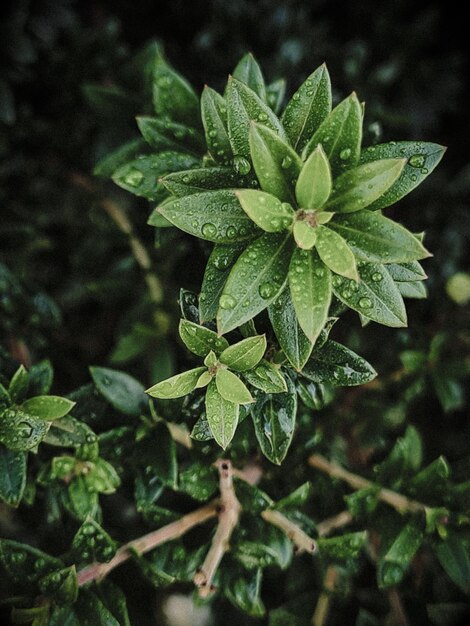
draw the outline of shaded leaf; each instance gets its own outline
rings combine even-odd
[[[225,99],[212,89],[206,86],[203,91],[201,98],[201,108],[202,120],[204,127],[207,146],[211,155],[216,162],[226,165],[231,163],[233,156],[232,149],[228,134],[227,125],[227,109]]]
[[[302,375],[314,382],[321,383],[330,383],[338,386],[351,386],[364,384],[375,378],[377,374],[370,364],[364,359],[344,346],[331,340],[327,340],[325,344],[320,348],[314,350],[310,358],[305,365],[302,371]]]
[[[310,355],[312,351],[313,345],[306,336],[299,325],[290,293],[290,289],[285,289],[269,308],[269,317],[275,333],[281,347],[288,360],[296,370],[300,371]]]
[[[284,377],[278,368],[274,365],[263,359],[254,369],[244,372],[244,377],[247,382],[253,386],[267,393],[279,393],[287,391],[287,385]]]
[[[158,54],[155,61],[153,73],[153,102],[155,111],[159,116],[168,117],[172,120],[191,126],[196,126],[200,125],[199,102],[198,97],[188,82],[168,64],[161,54]]]
[[[15,452],[7,448],[0,444],[0,500],[6,502],[8,505],[17,507],[21,500],[26,486],[27,470],[27,455],[23,452]]]
[[[127,415],[134,416],[138,416],[147,406],[148,402],[143,385],[130,375],[113,369],[94,366],[90,368],[91,376],[100,394],[117,410]]]

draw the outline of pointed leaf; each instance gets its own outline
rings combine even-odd
[[[237,578],[224,588],[224,593],[228,600],[236,607],[250,616],[256,618],[260,618],[264,616],[266,610],[261,598],[261,591],[262,569],[258,568],[255,573],[248,578],[246,572],[244,575]]]
[[[283,288],[287,277],[288,266],[292,248],[292,244],[290,234],[265,234],[248,246],[238,259],[231,271],[224,287],[220,302],[217,320],[219,333],[223,334],[230,331],[252,318],[267,307],[276,297]]]
[[[335,107],[331,113],[325,118],[316,132],[306,145],[304,149],[304,158],[309,156],[319,144],[321,144],[330,163],[332,171],[335,176],[356,165],[359,159],[362,136],[362,109],[355,92]]]
[[[289,286],[292,300],[300,326],[310,341],[315,342],[326,322],[332,294],[331,273],[315,253],[297,248],[293,254],[289,269]]]
[[[363,164],[342,174],[335,182],[331,196],[327,204],[328,210],[344,213],[348,213],[362,210],[370,205],[387,191],[399,177],[406,163],[406,159],[384,159],[367,164]]]
[[[244,189],[234,192],[242,208],[254,223],[266,232],[281,232],[287,229],[292,222],[294,214],[293,210],[287,203],[283,203],[275,196],[263,191]]]
[[[333,221],[329,222],[329,228],[340,234],[346,241],[358,259],[371,262],[394,263],[410,262],[430,256],[420,241],[404,227],[376,212],[365,210],[349,215],[337,215]]]
[[[93,175],[106,178],[111,178],[115,171],[126,163],[135,159],[140,155],[144,154],[149,151],[149,147],[143,139],[139,138],[130,141],[118,147],[118,148],[107,154],[97,162],[93,170]]]
[[[218,243],[231,243],[251,239],[259,230],[242,209],[234,191],[221,190],[200,193],[180,198],[159,208],[159,212],[173,224],[182,230],[197,237]]]
[[[266,339],[265,335],[246,338],[239,342],[226,348],[220,356],[220,362],[226,365],[232,370],[239,372],[243,372],[253,368],[260,362],[266,350]]]
[[[278,115],[282,105],[284,99],[286,88],[286,81],[283,79],[279,79],[269,84],[266,88],[267,102],[271,109]]]
[[[176,375],[149,388],[146,392],[153,397],[164,399],[176,398],[184,396],[194,390],[200,376],[207,369],[204,367],[199,367],[177,375]]]
[[[134,416],[139,416],[148,404],[148,398],[146,397],[143,385],[131,376],[123,372],[107,368],[97,367],[90,367],[90,372],[94,382],[98,390],[115,409],[127,415]]]
[[[234,78],[230,78],[227,90],[228,132],[233,153],[237,156],[251,161],[249,142],[249,134],[251,121],[255,121],[260,122],[278,134],[282,139],[286,139],[285,132],[279,120],[270,108],[248,87]]]
[[[145,116],[140,116],[136,118],[137,124],[142,135],[147,142],[155,151],[172,150],[195,153],[196,155],[201,154],[205,151],[205,146],[203,137],[196,129],[161,118]]]
[[[242,381],[231,371],[224,369],[219,369],[215,377],[218,392],[223,398],[229,402],[232,402],[236,404],[247,404],[253,402],[253,399],[248,389]]]
[[[461,537],[453,530],[449,535],[446,541],[438,544],[434,549],[435,552],[441,565],[451,580],[466,594],[470,594],[470,557],[467,549],[464,543],[463,537]]]
[[[403,297],[417,299],[425,299],[427,296],[427,289],[424,283],[416,281],[411,282],[397,282],[397,287],[400,293]]]
[[[37,396],[28,399],[23,403],[21,408],[27,413],[38,418],[50,421],[63,417],[70,412],[76,403],[68,399],[56,396]]]
[[[294,238],[296,243],[298,247],[304,250],[310,250],[314,247],[317,240],[317,232],[316,228],[312,227],[306,220],[298,220],[294,222],[293,231]]]
[[[195,92],[189,83],[167,63],[160,53],[156,59],[153,74],[153,101],[155,112],[160,116],[169,118],[174,121],[185,124],[189,126],[199,126],[200,122],[199,105],[199,101]]]
[[[308,158],[303,166],[297,181],[295,189],[296,196],[299,206],[305,209],[320,209],[326,202],[330,196],[332,185],[331,171],[329,162],[321,145],[318,145]]]
[[[322,65],[310,75],[293,96],[287,105],[282,117],[282,122],[291,143],[298,152],[302,150],[323,121],[331,111],[332,99],[330,79],[326,65]]]
[[[250,154],[258,180],[262,189],[285,202],[295,203],[294,187],[302,166],[301,160],[293,149],[274,132],[263,125],[252,122],[249,135]]]
[[[290,294],[290,290],[288,288],[283,291],[269,308],[269,317],[275,333],[281,347],[288,360],[297,371],[301,370],[308,358],[312,350],[313,345],[308,339],[300,327],[297,318]]]
[[[207,146],[212,157],[216,162],[226,165],[230,164],[233,157],[233,153],[228,134],[227,123],[227,106],[224,98],[214,90],[205,85],[201,98],[201,108],[202,120],[204,127]]]
[[[214,379],[209,385],[207,389],[205,401],[207,420],[213,435],[218,444],[225,450],[233,438],[238,423],[239,411],[239,405],[228,401],[222,397],[217,389],[216,381]]]
[[[179,333],[182,340],[190,351],[199,356],[204,357],[212,350],[217,354],[219,354],[228,347],[228,343],[224,337],[219,337],[214,331],[189,321],[182,319],[179,325]]]
[[[353,253],[344,239],[334,231],[327,227],[320,225],[317,229],[317,234],[316,249],[321,259],[333,272],[354,280],[358,280],[358,275],[355,258]]]
[[[86,562],[90,563],[97,561],[102,563],[109,562],[115,554],[117,546],[106,531],[93,519],[89,517],[81,526],[78,530],[73,539],[72,548],[75,558],[79,562]]]
[[[255,59],[252,53],[246,53],[241,59],[237,65],[233,73],[233,77],[246,85],[258,95],[262,101],[266,102],[266,91],[265,82],[259,65]]]
[[[0,501],[6,502],[10,506],[18,506],[22,498],[26,484],[27,460],[27,455],[23,452],[15,452],[7,448],[0,444]]]
[[[302,371],[302,375],[316,383],[328,383],[337,386],[352,386],[364,384],[375,378],[377,374],[371,365],[364,359],[346,347],[338,343],[328,339],[325,344],[319,349],[314,349],[311,356],[305,365]]]
[[[278,367],[263,359],[255,368],[244,372],[244,377],[247,382],[253,386],[267,393],[279,393],[287,391],[287,385],[284,377]]]
[[[8,389],[8,393],[12,402],[17,403],[21,402],[27,393],[29,385],[29,375],[27,371],[22,364],[17,370],[10,381]]]
[[[242,244],[221,245],[215,245],[207,262],[200,294],[199,303],[199,309],[201,322],[208,321],[216,317],[219,304],[219,300],[223,290],[224,285],[233,266],[239,256],[246,246]]]
[[[391,158],[406,158],[407,162],[399,177],[389,189],[379,198],[369,206],[369,210],[377,210],[390,206],[412,191],[416,187],[434,170],[444,155],[446,148],[437,144],[424,142],[413,142],[404,141],[375,145],[362,151],[360,157],[360,164],[369,163],[379,160]]]
[[[50,423],[44,420],[30,415],[18,409],[8,409],[1,414],[0,419],[0,442],[12,451],[27,451],[37,446],[45,437],[49,429]]]
[[[397,536],[384,556],[378,561],[378,577],[379,587],[385,587],[398,584],[402,579],[410,565],[412,560],[423,541],[424,535],[421,529],[417,527],[415,523],[411,522],[404,526]]]
[[[360,283],[337,276],[333,276],[333,290],[338,299],[351,308],[367,318],[382,324],[393,327],[399,327],[406,326],[407,320],[403,299],[393,280],[382,265],[369,263],[361,263],[358,267],[360,278]]]
[[[425,280],[427,277],[421,265],[416,261],[407,263],[393,264],[387,264],[387,270],[395,282],[412,282]]]
[[[210,351],[207,355],[204,360],[204,365],[206,365],[206,367],[211,368],[216,366],[218,361],[217,356],[213,351]]]
[[[211,190],[234,188],[241,188],[251,186],[251,181],[237,173],[233,168],[225,167],[204,167],[172,173],[166,176],[161,181],[165,187],[174,195],[180,197]]]
[[[287,378],[288,393],[269,395],[261,394],[252,408],[251,413],[257,438],[263,453],[274,464],[280,465],[285,457],[292,441],[294,432],[297,409],[297,396],[295,388],[291,380]]]

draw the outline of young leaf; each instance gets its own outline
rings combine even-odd
[[[146,141],[155,151],[170,150],[174,150],[184,152],[190,152],[199,155],[203,153],[205,149],[204,139],[200,133],[196,130],[187,126],[155,117],[141,116],[136,118],[137,124],[142,135]]]
[[[319,349],[315,349],[302,370],[302,375],[314,382],[319,383],[328,383],[338,386],[352,386],[364,384],[374,379],[377,374],[371,365],[364,359],[343,345],[328,339],[325,344]]]
[[[153,76],[153,102],[155,111],[159,117],[167,117],[174,121],[195,127],[200,125],[199,102],[198,97],[189,83],[167,63],[161,54],[158,54],[155,61]]]
[[[355,258],[353,253],[344,239],[334,231],[327,227],[320,225],[317,229],[317,234],[316,249],[320,257],[324,264],[337,274],[353,280],[358,280],[358,275]]]
[[[230,245],[215,245],[213,250],[207,262],[201,289],[199,301],[199,309],[201,322],[207,321],[216,317],[219,304],[219,300],[224,286],[232,267],[239,256],[246,246],[243,244],[232,244]]]
[[[186,395],[195,389],[199,378],[206,369],[205,367],[199,367],[177,375],[158,383],[147,390],[146,391],[150,396],[162,399],[168,399],[181,397]]]
[[[209,385],[207,389],[205,401],[207,420],[213,435],[218,444],[225,450],[233,438],[238,423],[239,411],[239,405],[228,401],[223,398],[218,391],[216,382],[214,379]]]
[[[247,404],[253,402],[253,399],[249,391],[243,382],[235,374],[228,370],[224,369],[218,369],[215,379],[218,392],[226,401],[238,404]]]
[[[304,209],[320,209],[326,202],[330,196],[332,185],[331,171],[329,163],[322,146],[318,145],[308,158],[303,166],[297,181],[295,189],[295,193],[298,204]]]
[[[332,294],[331,273],[315,253],[297,248],[293,253],[289,269],[289,284],[292,300],[299,324],[309,340],[314,344],[326,322]]]
[[[295,220],[293,228],[293,233],[295,241],[298,247],[304,250],[310,250],[314,247],[317,240],[317,230],[312,226],[305,220]]]
[[[207,146],[212,157],[216,162],[225,165],[231,164],[233,153],[228,134],[227,125],[227,109],[225,100],[220,94],[205,85],[201,98],[201,108],[202,120],[204,127]]]
[[[357,559],[367,540],[367,534],[366,530],[361,532],[348,533],[335,537],[322,537],[318,539],[318,545],[320,553],[331,559],[347,560],[350,559]]]
[[[175,172],[164,177],[161,182],[174,195],[180,197],[211,190],[247,187],[251,185],[251,180],[236,173],[233,168],[225,167],[204,167],[194,169]]]
[[[143,385],[131,376],[123,372],[107,368],[97,367],[90,367],[90,372],[93,380],[98,390],[115,409],[129,416],[139,416],[148,404]]]
[[[399,177],[406,163],[406,159],[384,159],[367,164],[363,164],[342,174],[335,182],[333,190],[327,204],[328,210],[343,213],[348,213],[362,210],[370,205],[387,191]]]
[[[275,196],[284,202],[295,203],[294,187],[302,166],[300,158],[294,150],[274,132],[263,125],[252,122],[249,135],[250,154],[257,177],[261,187],[265,191]]]
[[[18,403],[22,401],[28,390],[29,384],[29,375],[27,371],[22,364],[20,366],[13,376],[10,382],[8,390],[11,402]]]
[[[226,348],[220,356],[220,362],[226,365],[232,370],[239,372],[243,372],[253,368],[260,362],[266,350],[266,339],[265,335],[246,338],[237,343]]]
[[[285,132],[279,120],[270,108],[248,87],[234,78],[230,78],[227,89],[228,132],[233,152],[237,157],[241,157],[248,160],[248,170],[250,159],[249,134],[251,121],[255,121],[260,122],[278,134],[282,139],[286,139]]]
[[[287,105],[282,117],[282,122],[291,143],[295,150],[301,152],[304,147],[323,121],[331,111],[332,99],[330,78],[325,64],[323,64],[312,73],[293,96]]]
[[[263,191],[244,189],[235,192],[242,208],[254,223],[266,232],[281,232],[287,229],[292,222],[294,214],[292,207],[286,203],[282,203],[277,197]]]
[[[229,346],[228,341],[223,337],[219,337],[214,331],[189,321],[182,319],[179,325],[179,333],[182,340],[190,351],[199,356],[204,357],[212,350],[218,355]]]
[[[256,388],[268,393],[279,393],[288,391],[285,379],[278,367],[263,359],[259,363],[255,368],[244,372],[244,377],[247,382]]]
[[[251,239],[257,233],[257,228],[253,222],[242,209],[234,191],[226,190],[219,190],[200,193],[177,199],[170,203],[161,206],[158,211],[173,224],[182,230],[197,237],[217,243],[231,243]]]
[[[410,232],[406,228],[376,212],[366,210],[348,215],[337,215],[333,221],[329,222],[329,228],[340,234],[346,241],[358,259],[371,262],[396,263],[410,262],[430,256],[420,241]]]
[[[357,95],[353,93],[335,107],[331,113],[325,118],[318,129],[305,146],[303,153],[305,159],[321,144],[329,161],[332,171],[335,176],[356,165],[359,159],[362,136],[362,110]]]
[[[266,102],[266,91],[265,82],[259,65],[255,59],[252,53],[246,53],[241,59],[237,65],[233,73],[233,77],[246,85],[256,93],[262,101]]]
[[[21,406],[22,410],[31,415],[45,420],[50,421],[63,417],[69,413],[75,405],[76,403],[68,399],[56,396],[37,396],[32,398],[27,399]]]
[[[358,268],[360,279],[360,283],[337,276],[333,277],[333,290],[336,297],[349,307],[366,317],[378,323],[393,327],[399,327],[406,326],[407,320],[403,299],[393,280],[382,265],[369,263],[361,263]]]
[[[252,318],[267,307],[276,297],[283,288],[287,277],[288,265],[292,248],[291,238],[289,234],[265,234],[248,246],[238,259],[230,273],[222,293],[217,319],[219,333],[223,334],[228,332]]]
[[[435,143],[400,141],[372,146],[362,151],[360,157],[360,164],[370,163],[379,160],[393,158],[407,158],[406,164],[399,177],[389,189],[369,206],[370,210],[382,209],[395,203],[414,189],[434,170],[444,155],[446,148]]]
[[[287,377],[288,392],[271,395],[261,394],[252,408],[251,413],[255,429],[256,436],[263,453],[272,463],[280,465],[285,457],[293,438],[297,409],[297,393],[291,380]]]
[[[27,460],[27,455],[23,452],[15,452],[7,448],[0,444],[0,501],[6,502],[8,505],[16,507],[21,502],[26,484]]]
[[[292,301],[289,288],[283,291],[269,308],[269,317],[275,333],[281,347],[288,360],[297,371],[300,371],[308,359],[312,351],[313,345],[300,328]]]

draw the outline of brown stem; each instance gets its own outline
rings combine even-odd
[[[410,624],[406,613],[399,593],[396,588],[390,588],[387,593],[393,618],[393,622],[394,626],[410,626]]]
[[[353,489],[374,488],[378,488],[377,484],[362,477],[346,470],[339,465],[329,461],[320,455],[316,454],[308,458],[309,465],[333,477],[344,481],[350,485]],[[401,513],[418,513],[425,512],[428,507],[419,501],[413,500],[403,495],[386,488],[380,488],[377,494],[378,499],[388,504]]]
[[[218,525],[209,550],[201,567],[196,573],[193,580],[195,584],[199,589],[199,596],[203,598],[208,596],[214,591],[213,580],[218,567],[225,553],[229,548],[229,544],[232,533],[238,523],[241,507],[234,490],[233,485],[233,471],[231,462],[227,460],[218,460],[216,464],[219,471],[219,480],[220,498],[218,510],[219,516]]]
[[[349,511],[346,510],[341,512],[336,515],[326,519],[318,524],[317,523],[317,528],[318,536],[322,537],[326,536],[335,530],[349,524],[353,521],[353,517]]]
[[[312,626],[324,626],[328,617],[330,605],[331,595],[334,591],[335,586],[338,574],[337,570],[334,565],[329,565],[326,570],[322,592],[318,598],[314,613],[312,617]]]
[[[305,551],[306,551],[312,554],[317,550],[317,543],[311,538],[297,525],[277,510],[271,509],[267,509],[261,512],[262,518],[269,523],[281,529],[295,545],[299,553]]]

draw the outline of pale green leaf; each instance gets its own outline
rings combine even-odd
[[[263,191],[244,189],[234,192],[242,208],[254,223],[266,232],[281,232],[287,229],[292,222],[294,214],[292,207],[286,203],[281,202],[277,197]]]
[[[57,396],[38,396],[27,399],[21,406],[22,410],[31,415],[38,418],[50,421],[63,417],[70,412],[76,403],[68,399]]]
[[[317,232],[316,228],[312,227],[306,220],[298,220],[294,222],[293,231],[294,238],[296,243],[299,248],[306,250],[310,250],[314,247],[317,240]]]
[[[162,399],[178,398],[186,395],[195,389],[199,378],[206,369],[205,367],[199,367],[177,375],[158,383],[147,390],[146,391],[150,396]]]
[[[228,347],[228,343],[224,337],[219,337],[214,331],[184,319],[181,319],[179,325],[179,333],[182,340],[190,351],[204,358],[212,349],[217,355]]]
[[[259,363],[255,368],[244,372],[244,377],[247,382],[253,386],[267,393],[279,393],[288,391],[285,379],[280,370],[279,367],[263,359]]]
[[[247,53],[240,60],[233,72],[233,77],[246,85],[258,95],[262,101],[266,102],[266,87],[262,72],[259,65],[254,57],[252,53]]]
[[[333,272],[354,280],[358,280],[358,276],[355,257],[349,246],[343,238],[334,231],[327,227],[320,225],[317,229],[317,234],[316,249],[321,259]]]
[[[266,350],[267,345],[265,335],[261,335],[246,338],[237,343],[226,348],[220,356],[220,362],[226,365],[231,369],[238,372],[243,372],[256,366],[262,358]]]
[[[233,438],[238,424],[239,410],[240,405],[227,401],[222,397],[217,389],[217,385],[214,379],[208,386],[205,399],[206,412],[207,420],[214,438],[219,445],[225,450]]]
[[[226,369],[219,369],[216,374],[215,378],[218,392],[225,400],[238,404],[247,404],[253,402],[253,399],[248,389],[238,376]]]
[[[303,166],[297,181],[295,189],[296,198],[300,207],[304,209],[320,209],[326,202],[330,196],[332,185],[331,171],[329,162],[321,145],[318,145],[308,158]]]

